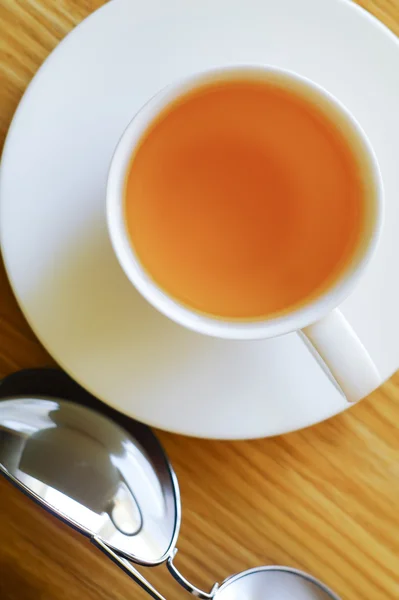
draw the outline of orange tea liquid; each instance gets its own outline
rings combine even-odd
[[[300,96],[271,84],[238,80],[208,84],[182,97],[161,114],[142,139],[132,159],[125,184],[125,218],[132,245],[144,269],[167,294],[192,309],[224,319],[262,319],[286,313],[320,294],[334,282],[352,257],[363,227],[363,199],[357,164],[346,141],[327,117]]]

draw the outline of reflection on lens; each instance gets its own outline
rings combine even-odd
[[[311,576],[296,570],[283,567],[261,567],[257,569],[249,570],[234,576],[225,581],[215,596],[215,600],[340,600],[337,595]]]

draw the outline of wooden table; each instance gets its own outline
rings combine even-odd
[[[164,433],[159,434],[180,480],[184,510],[177,564],[188,578],[207,589],[230,574],[259,564],[286,564],[305,570],[322,579],[346,600],[399,600],[399,378],[397,374],[378,391],[348,412],[307,430],[273,439],[234,443],[195,440]],[[0,479],[0,600],[121,600],[127,598],[148,598],[129,579],[78,534],[44,512],[4,481]],[[31,77],[59,40],[88,14],[102,4],[102,0],[0,0],[1,103],[0,130],[3,139],[16,106]],[[7,281],[4,268],[0,265],[0,377],[20,368],[52,364],[52,360],[34,337],[18,308]],[[363,0],[363,5],[399,35],[399,0]],[[164,567],[151,570],[150,578],[169,599],[189,598],[169,578]]]

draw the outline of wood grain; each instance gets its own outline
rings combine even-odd
[[[273,439],[234,443],[203,441],[159,433],[180,479],[184,509],[178,563],[183,572],[196,583],[207,588],[234,572],[261,564],[287,564],[306,570],[321,578],[346,600],[399,600],[399,376],[395,375],[383,388],[345,414],[307,430]],[[82,537],[42,511],[5,481],[0,480],[0,599],[5,600],[119,600],[129,597],[146,598],[145,594]],[[41,63],[62,37],[87,15],[102,4],[101,0],[0,0],[0,132],[2,142],[12,115],[27,84]],[[52,360],[34,337],[18,308],[1,265],[0,270],[0,377],[23,367],[53,364]],[[394,32],[399,33],[399,0],[362,0],[361,4],[388,25]],[[164,567],[150,571],[151,579],[169,599],[189,597],[171,582]]]

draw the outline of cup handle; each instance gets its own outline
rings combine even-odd
[[[382,383],[381,377],[375,365],[363,344],[359,339],[352,328],[339,309],[335,309],[325,317],[315,323],[304,328],[302,332],[324,362],[338,385],[349,402],[356,402],[370,393]]]

